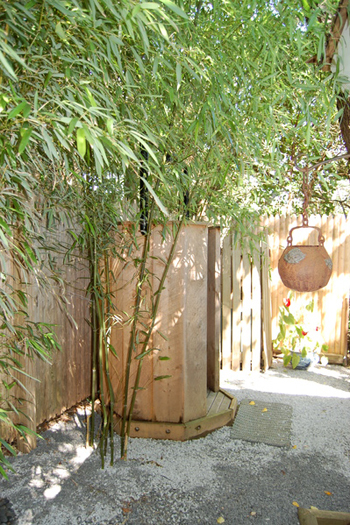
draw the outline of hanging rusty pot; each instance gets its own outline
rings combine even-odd
[[[309,292],[316,291],[324,287],[328,284],[332,271],[332,261],[324,247],[324,239],[320,228],[313,226],[303,225],[291,229],[287,238],[287,245],[278,263],[278,268],[279,274],[284,285],[293,290],[300,292]],[[293,245],[292,231],[303,227],[313,228],[319,231],[318,240],[318,245]]]

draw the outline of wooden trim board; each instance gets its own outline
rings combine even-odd
[[[228,398],[229,404],[228,408],[216,413],[208,414],[206,416],[189,421],[185,423],[175,423],[151,421],[141,421],[132,420],[130,430],[130,437],[134,437],[158,439],[165,439],[181,441],[202,437],[215,430],[224,426],[232,424],[236,414],[238,406],[237,400],[230,394],[220,389],[218,393],[223,394]],[[114,429],[119,435],[121,428],[121,420],[115,417]]]
[[[316,509],[312,509],[298,508],[298,515],[299,521],[301,525],[350,525],[350,513],[329,511],[325,511]]]
[[[340,354],[339,354],[324,352],[325,353],[321,353],[321,355],[327,358],[330,365],[331,364],[335,364],[346,365],[347,358],[344,356]]]

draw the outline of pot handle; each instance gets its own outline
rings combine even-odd
[[[322,234],[322,232],[320,228],[315,226],[303,225],[301,226],[293,227],[289,232],[289,234],[287,238],[287,247],[292,246],[293,239],[292,238],[292,232],[297,229],[304,228],[312,228],[318,230],[319,234],[318,235],[318,240],[319,246],[323,246],[325,241],[325,237]]]

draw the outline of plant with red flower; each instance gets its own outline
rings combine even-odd
[[[289,298],[284,298],[283,301],[284,306],[287,308],[289,308],[291,304],[291,302]]]
[[[310,323],[306,323],[308,328],[304,326],[306,318],[314,311],[314,300],[310,301],[306,306],[306,313],[298,310],[295,314],[290,308],[292,302],[293,294],[289,293],[287,298],[283,299],[283,305],[280,309],[279,318],[279,332],[277,336],[273,341],[275,351],[283,354],[283,361],[285,366],[291,362],[294,369],[298,364],[300,359],[306,357],[308,354],[313,356],[315,353],[327,351],[327,346],[320,339],[319,326],[313,328]]]

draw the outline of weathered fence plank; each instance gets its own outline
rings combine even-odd
[[[262,329],[261,325],[262,321],[262,308],[256,307],[256,305],[261,305],[262,303],[261,281],[260,268],[260,262],[261,258],[260,253],[260,245],[255,245],[256,251],[253,252],[252,257],[252,269],[251,273],[252,277],[252,304],[251,308],[252,322],[252,341],[251,345],[252,351],[252,371],[259,371],[261,364],[261,333]]]
[[[261,251],[262,257],[261,256],[262,294],[262,339],[263,337],[262,346],[263,369],[266,371],[272,364],[272,347],[271,343],[272,339],[271,324],[272,313],[271,296],[271,290],[269,274],[269,264],[270,258],[269,253],[268,238],[266,238],[266,243],[262,243],[262,247]]]
[[[231,258],[231,246],[232,240],[231,236],[226,236],[223,242],[222,273],[222,369],[230,369],[232,359],[231,354],[232,320],[231,308],[232,294]]]
[[[242,364],[242,369],[245,371],[250,371],[251,367],[251,335],[252,331],[251,320],[251,306],[252,308],[251,291],[252,284],[251,277],[251,263],[250,258],[247,252],[243,249],[242,262],[242,338],[241,342],[242,348],[242,356],[241,360]]]
[[[226,319],[232,320],[230,324],[223,319],[222,346],[225,356],[222,361],[227,369],[231,363],[231,369],[235,371],[243,370],[247,372],[260,370],[263,346],[265,345],[265,357],[264,362],[267,368],[271,361],[271,353],[267,350],[271,345],[271,332],[269,328],[271,323],[268,290],[268,269],[267,262],[263,263],[260,242],[256,242],[248,251],[247,247],[242,248],[238,243],[235,247],[233,240],[233,235],[229,234],[224,240],[222,253],[223,265],[222,282],[232,283],[231,294],[226,293],[223,305],[223,313]],[[263,287],[265,291],[266,312],[262,316],[262,309]],[[225,272],[230,267],[223,263],[231,258],[231,275],[227,276]],[[263,323],[267,325],[267,330],[263,332],[262,327]],[[230,347],[231,355],[227,352]]]
[[[232,348],[231,366],[233,371],[239,371],[241,362],[241,315],[242,317],[241,298],[242,272],[242,259],[240,250],[232,250],[232,335],[230,336]]]
[[[221,334],[221,268],[220,245],[220,227],[213,227],[208,229],[208,295],[207,318],[207,385],[210,390],[214,392],[218,392],[220,388],[220,356]]]

